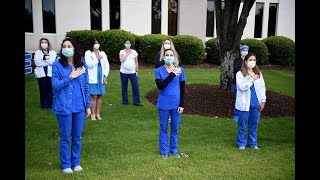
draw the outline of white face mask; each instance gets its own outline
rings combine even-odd
[[[247,61],[247,65],[250,69],[251,68],[255,67],[256,63],[256,61]]]
[[[101,44],[94,44],[94,49],[99,49],[100,45]]]
[[[48,44],[46,43],[41,43],[41,48],[43,49],[47,49],[48,48]]]
[[[171,47],[171,45],[169,44],[164,44],[164,48],[166,49],[170,49]]]

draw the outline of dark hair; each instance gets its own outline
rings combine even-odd
[[[101,42],[96,38],[92,38],[90,43],[91,51],[95,50],[94,49],[93,47],[96,41],[99,43]],[[99,49],[100,51],[100,46]]]
[[[130,39],[125,39],[123,43],[127,42],[125,41],[130,41],[130,43],[131,43]]]
[[[165,56],[165,52],[169,50],[171,50],[174,54],[175,51],[173,49],[169,48],[170,49],[166,49],[164,50],[164,54]]]
[[[253,53],[248,53],[245,57],[242,63],[242,66],[240,70],[244,76],[248,75],[248,68],[246,64],[246,61],[247,63],[249,57],[254,56],[256,59],[256,55]],[[256,63],[255,67],[252,68],[252,71],[255,73],[253,74],[257,74],[260,75],[260,71],[257,65],[257,63]],[[257,61],[257,59],[255,60]]]
[[[62,54],[63,43],[66,41],[70,41],[71,43],[74,47],[74,56],[73,54],[74,60],[74,66],[75,68],[82,67],[84,64],[83,51],[78,43],[73,39],[69,37],[66,37],[63,41],[61,45],[60,55],[60,59],[59,60],[63,65],[64,66],[68,66],[68,62],[66,57]]]

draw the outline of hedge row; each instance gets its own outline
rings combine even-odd
[[[80,30],[67,32],[66,36],[76,39],[84,51],[91,48],[90,45],[90,41],[94,36],[100,41],[101,49],[105,51],[108,56],[108,60],[113,63],[119,63],[119,51],[124,48],[123,40],[130,39],[132,46],[130,46],[138,51],[140,60],[144,63],[153,64],[155,56],[160,50],[163,40],[169,38],[174,42],[175,48],[179,54],[183,64],[191,64],[193,65],[200,64],[206,61],[215,64],[220,65],[220,50],[216,42],[217,38],[213,38],[207,41],[203,44],[202,40],[197,37],[189,35],[179,35],[173,36],[158,34],[150,34],[139,36],[127,31],[119,29],[113,29],[111,30],[100,31],[94,30]],[[294,65],[295,63],[295,44],[293,40],[282,36],[273,36],[260,40],[252,38],[242,39],[239,44],[245,44],[249,46],[249,52],[254,52],[257,56],[257,63],[260,65],[271,63],[285,66]]]
[[[260,65],[264,65],[269,63],[279,65],[286,66],[290,66],[295,65],[295,45],[294,41],[286,37],[280,36],[270,36],[270,37],[260,40],[252,38],[248,38],[240,40],[240,44],[244,44],[249,46],[249,51],[257,55],[257,63]],[[206,45],[207,61],[215,64],[220,65],[220,50],[216,43],[217,39],[213,38],[205,42]]]

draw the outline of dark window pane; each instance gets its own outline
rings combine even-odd
[[[110,29],[120,29],[120,0],[109,0],[110,14]]]
[[[101,0],[90,0],[90,4],[91,20],[91,30],[102,30],[102,24],[101,7]]]
[[[152,0],[152,34],[161,34],[161,0]]]
[[[177,22],[178,6],[178,0],[168,0],[168,34],[172,36],[177,35]]]
[[[276,29],[277,19],[277,15],[278,3],[270,3],[269,9],[269,13],[268,28],[268,36],[267,34],[268,38],[270,36],[275,36],[276,34]]]
[[[42,4],[43,20],[43,32],[46,33],[56,33],[56,29],[55,14],[55,1],[53,0],[42,0]]]
[[[262,36],[262,31],[263,15],[263,11],[264,3],[256,3],[255,21],[254,38],[261,38]]]
[[[207,0],[207,20],[206,33],[206,37],[213,37],[214,33],[214,0]]]
[[[25,32],[33,32],[33,24],[32,9],[32,0],[25,0],[25,5],[24,20],[24,24]]]

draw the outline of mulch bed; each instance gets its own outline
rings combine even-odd
[[[234,96],[233,92],[220,89],[220,85],[194,84],[186,84],[185,104],[184,111],[185,114],[201,115],[201,116],[221,118],[233,118]],[[267,91],[266,94],[267,98],[267,102],[264,109],[261,114],[261,117],[272,117],[291,116],[295,116],[295,99],[294,97],[282,95],[278,93]],[[156,105],[158,96],[158,90],[155,90],[148,93],[146,97],[148,101],[154,105]]]
[[[186,92],[184,112],[186,114],[201,115],[201,116],[225,118],[233,118],[234,97],[233,92],[226,92],[226,90],[220,89],[220,85],[196,84],[186,84]],[[295,116],[295,99],[294,97],[282,95],[278,93],[274,92],[267,91],[266,94],[267,98],[267,102],[264,109],[261,114],[261,117],[272,117],[291,116]],[[268,64],[268,65],[259,66],[259,69],[264,70],[295,70],[295,66],[284,66]],[[204,63],[197,65],[182,65],[186,69],[204,69],[221,68],[214,64],[210,63]],[[157,101],[158,96],[158,90],[148,92],[146,99],[155,106]],[[153,69],[155,65],[149,64],[144,64],[141,62],[139,62],[139,69]],[[112,63],[114,64],[110,64],[110,70],[119,70],[121,65]]]

